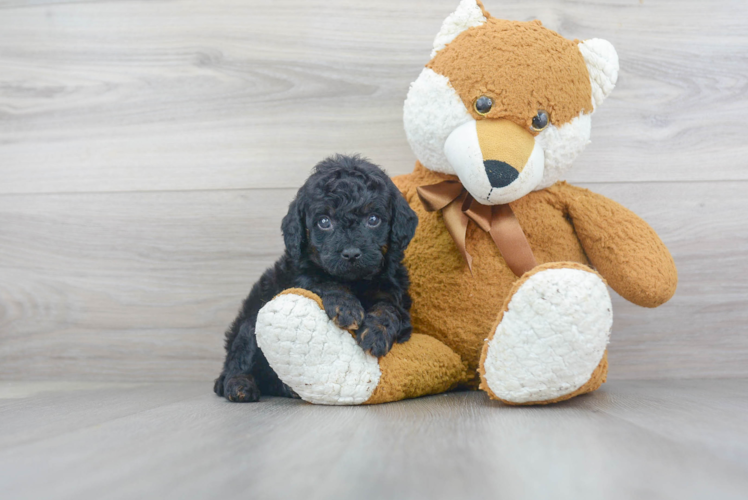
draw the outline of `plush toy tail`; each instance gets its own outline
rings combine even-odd
[[[356,343],[351,333],[336,326],[323,311],[321,298],[306,290],[289,288],[263,307],[258,314],[256,332],[258,344],[276,374],[304,400],[316,404],[340,405],[377,404],[444,392],[466,380],[466,367],[456,353],[436,339],[425,335],[413,334],[410,340],[402,344],[396,344],[386,356],[378,359],[363,351]]]

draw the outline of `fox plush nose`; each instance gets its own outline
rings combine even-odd
[[[507,186],[516,180],[519,175],[519,171],[506,162],[494,160],[484,160],[484,165],[490,185],[495,188],[501,188]]]
[[[361,250],[357,248],[350,247],[343,250],[341,254],[342,258],[348,261],[353,262],[360,258],[362,254]]]
[[[483,163],[490,185],[495,188],[505,187],[514,182],[525,167],[533,151],[535,143],[534,137],[526,130],[513,122],[505,119],[494,120],[490,119],[484,119],[476,122],[476,129],[481,152],[483,157]]]

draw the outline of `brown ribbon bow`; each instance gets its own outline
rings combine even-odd
[[[537,265],[534,255],[514,213],[508,204],[490,206],[477,203],[458,180],[448,180],[436,184],[417,187],[417,193],[427,212],[441,211],[447,229],[472,272],[472,256],[466,251],[466,233],[469,219],[490,235],[510,269],[519,277]]]

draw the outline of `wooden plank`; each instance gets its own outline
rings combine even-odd
[[[427,60],[432,40],[444,19],[455,7],[458,0],[351,2],[347,0],[305,1],[180,0],[165,2],[1,2],[0,10],[0,193],[22,193],[298,187],[313,164],[332,152],[362,152],[397,174],[411,170],[414,160],[402,130],[402,103],[409,86]],[[744,118],[748,113],[748,100],[742,98],[748,81],[748,3],[734,0],[637,2],[633,0],[582,2],[541,0],[488,2],[487,7],[500,17],[522,20],[537,18],[569,38],[607,37],[618,48],[622,70],[618,88],[596,116],[592,144],[579,161],[569,180],[588,182],[748,179]]]
[[[293,194],[292,190],[226,191],[0,196],[0,365],[0,377],[7,379],[37,379],[60,378],[91,380],[203,380],[218,374],[222,358],[222,334],[254,280],[282,251],[279,223]],[[656,310],[640,309],[615,296],[615,327],[610,348],[611,378],[748,377],[748,334],[748,265],[744,258],[748,245],[748,202],[744,196],[748,182],[715,182],[703,183],[594,184],[594,189],[628,206],[650,222],[673,252],[681,276],[678,291],[673,301]]]
[[[592,410],[599,409],[633,424],[644,428],[668,439],[688,443],[736,463],[748,464],[748,436],[746,430],[748,419],[748,384],[743,380],[671,380],[661,383],[654,381],[630,381],[623,384],[615,383],[598,398],[584,400],[585,408]]]
[[[507,407],[479,393],[457,393],[371,407],[320,407],[293,400],[268,398],[257,404],[230,404],[208,393],[175,401],[160,397],[174,386],[162,383],[139,389],[140,410],[127,415],[108,414],[109,393],[105,389],[83,391],[74,397],[59,397],[56,406],[40,397],[28,398],[25,407],[48,410],[39,414],[35,423],[56,427],[57,433],[0,449],[0,487],[6,497],[63,499],[114,498],[328,498],[493,498],[498,493],[511,498],[609,499],[645,497],[649,499],[743,498],[748,487],[747,439],[736,423],[748,417],[745,380],[703,381],[609,382],[601,391],[557,405],[525,408]],[[0,429],[19,426],[27,411],[0,414]],[[693,436],[694,422],[706,423],[722,437]],[[69,425],[79,414],[99,422],[94,425]],[[659,421],[667,422],[667,434],[656,428]]]
[[[261,190],[178,193],[144,193],[20,196],[0,197],[3,224],[0,228],[0,330],[4,333],[0,349],[0,373],[6,378],[38,377],[43,373],[67,374],[79,378],[97,377],[148,380],[154,377],[170,380],[204,379],[220,372],[223,334],[253,282],[281,254],[280,220],[294,192]]]
[[[67,433],[89,428],[151,409],[203,395],[211,390],[211,383],[163,383],[159,384],[45,381],[41,382],[16,382],[2,381],[0,385],[0,420],[3,424],[0,428],[0,450],[41,441]]]

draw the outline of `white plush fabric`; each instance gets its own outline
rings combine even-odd
[[[590,39],[578,44],[579,49],[583,56],[589,73],[592,89],[592,101],[595,108],[601,104],[604,100],[612,91],[616,84],[619,72],[619,61],[618,56],[612,44],[606,40],[600,39]]]
[[[381,374],[377,359],[364,351],[358,346],[350,333],[337,327],[315,301],[299,295],[285,294],[273,299],[259,311],[256,324],[257,342],[276,374],[304,400],[315,404],[338,405],[358,405],[368,400],[379,382]]]
[[[545,159],[543,177],[534,190],[544,189],[561,180],[567,171],[571,168],[574,161],[590,142],[591,126],[591,114],[579,113],[581,114],[559,128],[551,124],[534,139],[542,147]]]
[[[444,153],[444,143],[451,132],[462,124],[473,120],[447,78],[425,67],[419,76],[411,85],[404,106],[404,127],[409,144],[419,161],[427,168],[434,171],[449,174],[455,173]]]
[[[601,360],[608,342],[612,323],[612,306],[606,285],[596,274],[576,269],[549,269],[531,276],[513,296],[489,346],[484,366],[486,381],[493,392],[501,399],[518,403],[551,400],[573,392],[586,383]]]
[[[536,140],[532,153],[526,164],[515,181],[503,188],[495,188],[491,186],[485,169],[483,156],[479,143],[476,125],[476,121],[472,119],[454,130],[448,137],[445,143],[444,150],[446,157],[466,189],[476,200],[485,205],[494,205],[508,203],[520,198],[533,190],[542,179],[544,164],[544,157],[542,149]]]
[[[567,124],[557,127],[551,124],[535,138],[536,144],[531,161],[532,168],[511,185],[501,190],[493,190],[489,198],[490,186],[484,172],[474,167],[466,170],[473,172],[473,182],[466,179],[448,159],[445,148],[451,134],[458,134],[457,129],[462,126],[475,128],[475,121],[465,108],[464,104],[450,84],[449,79],[425,67],[418,78],[412,83],[404,105],[404,125],[407,139],[418,160],[427,168],[437,172],[458,175],[474,197],[486,204],[498,204],[511,202],[532,191],[546,188],[562,178],[571,167],[575,159],[590,142],[591,124],[591,114],[582,113]],[[477,134],[473,134],[476,142],[465,142],[465,151],[459,152],[455,135],[449,154],[454,157],[475,155],[469,148],[477,144]],[[541,157],[544,161],[540,166],[536,163]],[[485,180],[480,183],[480,173]],[[477,164],[474,158],[471,163]],[[465,129],[459,135],[465,134]]]
[[[430,57],[433,58],[439,50],[443,49],[448,44],[462,32],[472,27],[478,26],[486,22],[486,19],[475,0],[462,0],[455,11],[446,18],[443,23],[441,29],[435,38],[433,45],[433,49]]]

